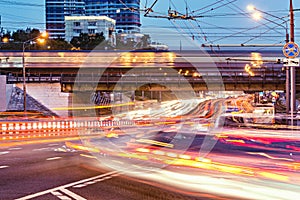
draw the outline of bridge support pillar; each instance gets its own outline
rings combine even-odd
[[[145,93],[144,95],[145,91],[142,91],[142,97],[144,100]]]
[[[159,102],[163,101],[162,100],[162,91],[159,91],[158,103]]]

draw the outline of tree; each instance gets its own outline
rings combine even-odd
[[[73,46],[69,43],[63,39],[48,39],[45,45],[41,45],[37,46],[39,50],[71,50],[71,49]]]
[[[14,32],[13,31],[11,38],[14,40],[12,41],[19,42],[24,42],[28,40],[32,39],[39,36],[41,34],[39,30],[37,29],[33,29],[27,28],[26,30],[22,30],[20,29]]]
[[[26,30],[22,30],[22,29],[17,30],[12,33],[11,32],[7,32],[1,36],[3,37],[1,38],[6,38],[10,41],[2,44],[1,47],[2,50],[22,50],[23,48],[23,44],[24,42],[37,37],[41,34],[39,30],[37,29],[33,29],[27,28]],[[27,49],[36,49],[40,48],[36,45],[34,44],[29,44],[29,46],[27,46]]]
[[[150,40],[150,36],[147,34],[143,35],[138,43],[135,39],[130,37],[128,38],[122,39],[122,35],[120,34],[118,34],[116,38],[116,48],[119,49],[127,50],[140,49],[144,49],[149,48]]]
[[[97,33],[92,35],[90,35],[87,33],[82,33],[77,37],[73,37],[71,41],[70,42],[74,47],[79,48],[83,50],[91,50],[95,48],[99,45],[102,46],[101,43],[103,43],[105,40],[105,38],[102,32],[101,33]]]
[[[151,41],[150,35],[146,34],[142,36],[140,44],[140,48],[148,48]]]

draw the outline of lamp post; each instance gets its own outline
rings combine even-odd
[[[281,18],[277,16],[267,12],[263,11],[259,9],[258,9],[252,5],[247,6],[247,8],[249,11],[256,11],[259,13],[254,13],[253,16],[254,19],[258,20],[262,18],[267,21],[281,27],[285,29],[286,39],[286,40],[284,41],[289,42],[288,23],[287,25],[287,21],[289,20],[285,20],[283,19],[284,17]],[[285,26],[274,21],[273,21],[261,16],[260,13],[262,13],[266,15],[270,16],[282,21],[284,24],[285,22]]]
[[[286,69],[286,113],[288,114],[291,109],[291,114],[293,114],[295,107],[295,68],[291,66],[292,67],[287,66]],[[283,27],[283,25],[267,19],[265,17],[264,19],[275,24],[284,28],[285,28],[286,36],[286,43],[290,42],[294,42],[294,17],[292,0],[290,0],[290,7],[289,11],[290,21],[290,35],[289,37],[287,21],[282,19],[283,18],[278,17],[267,12],[262,11],[258,9],[251,5],[246,8],[249,10],[254,10],[260,12],[278,19],[284,21],[285,25],[285,27]]]
[[[23,42],[22,49],[22,64],[23,82],[23,110],[25,114],[27,110],[27,101],[26,94],[27,96],[26,85],[26,69],[25,58],[25,54],[26,44],[29,43],[30,43],[36,40],[40,43],[44,43],[46,38],[48,34],[45,32],[39,36],[28,40]]]

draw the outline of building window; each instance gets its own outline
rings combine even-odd
[[[74,27],[76,27],[80,26],[80,22],[74,22]]]
[[[96,26],[96,22],[88,22],[88,26]]]
[[[83,31],[81,29],[75,29],[72,31],[79,34]]]
[[[95,29],[88,29],[88,33],[91,34],[95,34]]]

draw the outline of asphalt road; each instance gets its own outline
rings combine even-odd
[[[114,171],[103,170],[99,165],[99,161],[82,152],[76,151],[70,151],[64,147],[64,142],[53,143],[22,145],[4,148],[0,148],[0,200],[21,199],[43,199],[47,200],[56,199],[77,199],[81,200],[86,199],[122,200],[133,199],[208,199],[215,197],[204,194],[197,198],[192,195],[184,194],[164,188],[160,185],[153,182],[150,184],[127,177]]]

